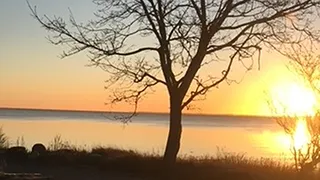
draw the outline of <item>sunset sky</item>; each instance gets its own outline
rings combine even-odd
[[[0,84],[0,107],[38,108],[61,109],[90,110],[111,110],[109,106],[104,105],[107,99],[108,91],[104,91],[104,80],[106,80],[106,75],[101,69],[92,67],[86,67],[88,60],[84,54],[78,55],[64,59],[58,57],[62,51],[62,47],[54,46],[45,38],[48,34],[31,16],[26,2],[17,0],[1,0],[0,3]],[[229,114],[264,115],[269,114],[266,92],[277,91],[284,91],[293,84],[294,79],[292,73],[288,71],[285,65],[285,59],[279,54],[263,51],[261,62],[261,70],[255,65],[253,70],[246,74],[244,80],[239,84],[226,85],[226,83],[210,92],[205,101],[196,103],[197,109],[189,112],[192,113]],[[64,17],[68,17],[70,8],[78,21],[85,21],[93,17],[95,6],[91,1],[67,0],[57,0],[53,1],[43,0],[30,0],[30,3],[37,6],[39,14],[46,14],[50,16],[55,14]],[[155,94],[151,94],[141,104],[139,110],[151,112],[168,112],[167,93],[164,87],[159,87]],[[231,76],[240,79],[243,74],[238,68],[234,68]],[[111,109],[119,111],[131,111],[129,106],[122,105]]]

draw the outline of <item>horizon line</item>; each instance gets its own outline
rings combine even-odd
[[[29,110],[48,111],[52,111],[79,112],[86,112],[105,113],[133,113],[129,111],[126,112],[118,111],[112,111],[94,110],[89,110],[71,109],[67,109],[49,108],[40,108],[14,107],[0,107],[0,110]],[[183,113],[183,115],[193,115],[212,116],[231,116],[250,117],[271,117],[273,116],[263,115],[254,115],[236,114],[222,114],[204,113]],[[144,111],[140,111],[136,113],[139,114],[171,114],[168,112],[152,112]]]

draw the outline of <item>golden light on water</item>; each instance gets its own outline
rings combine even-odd
[[[310,141],[310,135],[307,126],[306,121],[302,120],[299,119],[296,124],[294,132],[291,136],[282,132],[277,133],[275,137],[274,136],[274,141],[269,141],[270,144],[271,142],[274,146],[274,151],[278,151],[285,152],[288,156],[290,153],[290,149],[293,148],[296,150],[301,150],[302,153],[305,153],[307,149],[307,145]]]
[[[294,133],[291,135],[287,134],[283,131],[278,131],[270,133],[265,133],[260,136],[261,140],[265,142],[265,146],[269,147],[268,150],[273,153],[278,154],[284,155],[287,157],[291,157],[291,151],[293,147],[296,150],[301,150],[302,153],[305,153],[308,147],[307,146],[310,141],[310,135],[307,126],[306,122],[302,119],[297,121],[294,128]]]
[[[315,113],[315,107],[317,103],[316,97],[312,90],[304,86],[297,83],[291,83],[285,84],[276,86],[273,90],[272,98],[277,115],[284,116],[291,116],[295,117],[297,122],[295,123],[294,132],[291,136],[287,135],[281,138],[282,145],[287,146],[288,149],[293,147],[297,150],[301,150],[303,151],[306,147],[310,140],[310,136],[305,119],[304,120],[303,116],[313,116]]]
[[[310,140],[309,133],[307,128],[306,121],[304,120],[298,120],[297,124],[296,125],[295,131],[293,135],[293,145],[295,149],[300,150],[304,148],[308,143]]]

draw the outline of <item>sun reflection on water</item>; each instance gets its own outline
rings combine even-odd
[[[306,121],[299,119],[296,125],[295,131],[293,135],[293,144],[294,148],[298,150],[303,149],[304,149],[307,144],[308,144],[310,140],[309,133],[307,127]]]

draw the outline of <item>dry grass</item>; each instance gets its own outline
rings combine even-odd
[[[43,163],[48,165],[69,166],[83,166],[116,172],[133,174],[137,176],[144,177],[148,179],[170,179],[233,179],[273,179],[271,180],[280,179],[296,179],[296,173],[294,170],[293,166],[269,159],[261,158],[260,159],[250,158],[241,154],[237,154],[221,152],[215,157],[206,156],[198,157],[186,156],[178,159],[175,166],[168,168],[165,166],[160,156],[156,154],[143,154],[136,151],[98,146],[89,151],[76,149],[59,149],[49,151],[47,155],[36,160],[39,163]]]
[[[302,177],[298,176],[293,166],[289,164],[282,162],[264,158],[252,158],[242,154],[229,153],[224,151],[220,151],[214,156],[206,156],[200,157],[196,156],[186,156],[178,158],[175,166],[168,167],[163,163],[162,158],[157,153],[145,154],[132,150],[127,150],[116,148],[97,146],[90,149],[79,148],[64,140],[60,136],[56,136],[49,145],[48,151],[44,156],[34,157],[29,156],[28,163],[35,163],[43,166],[62,167],[66,166],[77,167],[82,167],[99,169],[105,172],[108,171],[117,172],[123,174],[130,174],[148,179],[178,179],[195,180],[218,179],[233,180],[237,179],[274,180],[280,179],[293,180],[306,179],[306,176]],[[307,180],[311,179],[309,175]]]
[[[9,139],[8,138],[4,132],[2,127],[0,127],[0,149],[3,148],[8,148],[9,144]]]

